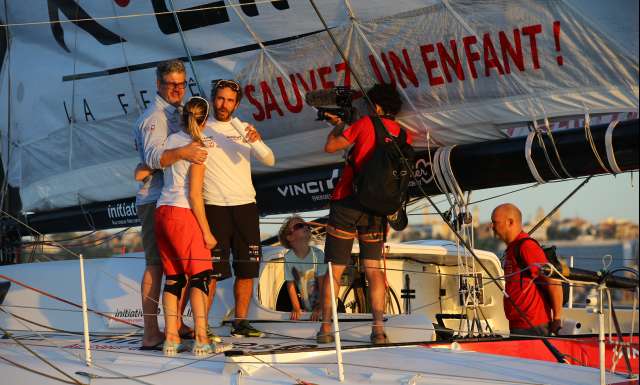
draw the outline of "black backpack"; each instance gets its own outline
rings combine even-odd
[[[528,266],[521,256],[520,251],[522,245],[525,241],[530,240],[536,243],[543,251],[548,261],[559,271],[563,271],[562,264],[557,256],[556,246],[542,246],[535,238],[526,237],[519,240],[514,247],[514,255],[516,262],[521,270],[520,275],[520,283],[522,288],[522,277],[531,277],[531,273],[529,269],[525,270]],[[568,302],[569,294],[569,287],[568,283],[563,281],[562,283],[563,293],[563,306]],[[542,290],[543,294],[547,300],[547,290]]]
[[[414,153],[413,148],[407,142],[407,136],[405,131],[401,128],[398,137],[391,136],[379,117],[370,115],[375,131],[375,146],[371,156],[357,172],[352,162],[355,174],[353,182],[354,195],[362,207],[376,215],[385,216],[395,213],[402,205],[406,199],[409,182],[411,178]]]

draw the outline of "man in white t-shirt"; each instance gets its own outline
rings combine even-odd
[[[235,313],[231,336],[260,337],[264,334],[252,327],[247,319],[253,288],[253,279],[258,277],[261,252],[258,211],[251,175],[251,155],[266,165],[272,166],[275,161],[272,152],[262,141],[260,135],[254,127],[234,119],[232,125],[232,115],[242,98],[242,90],[239,84],[232,80],[218,80],[213,83],[211,99],[214,112],[202,134],[208,152],[203,194],[207,218],[213,234],[218,242],[212,251],[213,271],[209,292],[210,305],[213,300],[217,281],[231,277],[230,255],[233,251],[233,270],[236,278],[234,283]]]

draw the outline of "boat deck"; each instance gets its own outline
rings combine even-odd
[[[93,366],[89,367],[84,363],[84,346],[80,335],[49,333],[17,333],[11,338],[0,339],[0,349],[4,353],[0,365],[3,378],[14,384],[46,383],[46,378],[34,371],[74,383],[70,379],[27,351],[25,347],[44,357],[67,375],[83,384],[118,383],[173,384],[189,383],[242,384],[293,384],[305,382],[319,384],[339,384],[334,344],[316,345],[315,340],[272,335],[261,338],[244,338],[224,337],[224,327],[219,330],[225,341],[233,344],[233,350],[217,355],[198,359],[188,351],[171,358],[164,357],[161,351],[143,351],[139,349],[141,342],[140,335],[115,336],[111,335],[91,335]],[[445,348],[424,348],[419,341],[379,347],[360,341],[345,340],[343,354],[346,384],[486,384],[599,384],[599,373],[596,369]],[[634,384],[622,376],[607,374],[607,384]]]

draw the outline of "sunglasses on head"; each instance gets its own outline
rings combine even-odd
[[[217,80],[213,80],[212,83],[214,89],[225,88],[229,88],[236,92],[240,92],[240,84],[234,80],[230,80],[218,79]]]
[[[292,226],[290,234],[300,229],[308,229],[309,227],[310,226],[306,223],[302,222],[299,222]]]

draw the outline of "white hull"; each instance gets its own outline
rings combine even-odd
[[[101,377],[138,377],[137,380],[92,378],[91,384],[131,383],[136,382],[156,384],[295,384],[291,377],[318,384],[338,384],[335,350],[251,355],[232,357],[217,356],[198,361],[190,353],[184,353],[175,358],[164,358],[161,352],[141,352],[127,348],[112,350],[105,348],[117,344],[103,345],[104,350],[93,349],[94,367],[87,367],[82,360],[83,349],[36,346],[37,342],[32,341],[29,346],[65,372],[86,384],[90,380],[78,371]],[[418,346],[351,349],[344,350],[345,384],[547,384],[570,385],[599,384],[599,373],[596,369],[447,349],[429,349]],[[0,344],[3,357],[60,378],[61,374],[48,367],[41,361],[12,343],[4,340]],[[59,382],[2,362],[0,368],[5,384],[59,384]],[[623,383],[624,377],[615,375],[607,375],[607,384]],[[281,341],[268,339],[259,343]],[[49,340],[44,344],[49,345],[57,340]],[[248,342],[233,340],[240,345]],[[271,367],[284,371],[286,375]]]
[[[144,266],[142,254],[131,254],[120,258],[86,260],[87,299],[89,308],[117,317],[124,323],[93,313],[88,314],[94,366],[85,366],[82,336],[82,315],[78,308],[59,299],[80,305],[79,267],[76,260],[1,267],[0,274],[14,280],[2,304],[0,326],[48,361],[82,383],[89,383],[88,378],[77,372],[86,372],[97,376],[90,383],[115,383],[102,377],[124,377],[118,383],[130,381],[124,378],[140,376],[136,381],[157,384],[186,381],[190,384],[206,383],[227,384],[274,384],[295,383],[289,376],[317,384],[337,383],[336,355],[333,345],[317,345],[314,339],[319,323],[288,321],[289,313],[274,310],[283,279],[282,248],[265,248],[261,277],[257,284],[249,316],[258,328],[268,333],[266,339],[230,339],[227,323],[233,311],[232,279],[219,283],[209,321],[227,341],[234,343],[234,354],[198,360],[188,351],[175,358],[164,358],[161,352],[140,351],[141,322],[139,282]],[[391,288],[399,297],[408,276],[416,295],[411,304],[412,314],[386,314],[387,335],[395,346],[373,347],[369,345],[370,315],[350,313],[340,315],[346,377],[345,383],[397,384],[484,384],[491,383],[598,384],[599,372],[595,369],[446,349],[427,349],[419,345],[435,339],[434,326],[437,313],[462,313],[458,295],[458,258],[455,246],[442,242],[419,244],[393,244],[389,246],[386,267]],[[59,378],[63,376],[20,346],[15,339],[0,339],[0,375],[11,384],[59,383],[59,381],[16,367],[13,363]],[[494,333],[506,335],[508,326],[502,310],[502,293],[485,279],[480,306],[486,318],[481,323],[486,332],[488,324]],[[492,253],[478,251],[478,255],[494,276],[503,275],[498,260]],[[446,326],[465,335],[466,321],[446,320]],[[390,313],[407,310],[402,298],[390,307]],[[593,316],[573,309],[586,325]],[[608,374],[607,383],[620,383],[625,378]],[[465,313],[471,318],[475,312],[470,307]],[[342,287],[342,296],[349,289]],[[35,288],[47,294],[36,293]]]

